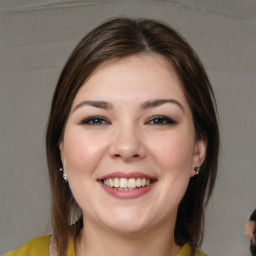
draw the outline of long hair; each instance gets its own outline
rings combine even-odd
[[[188,43],[173,29],[167,25],[157,21],[146,19],[115,18],[105,22],[87,34],[75,48],[61,72],[53,97],[46,136],[46,147],[52,198],[52,225],[57,250],[59,255],[65,255],[69,236],[75,237],[80,231],[83,225],[81,219],[71,226],[71,218],[79,207],[73,197],[68,184],[63,181],[61,174],[58,170],[62,167],[58,145],[62,138],[72,103],[79,89],[88,79],[99,66],[111,60],[117,60],[128,56],[146,53],[156,53],[164,57],[174,68],[182,83],[183,89],[192,113],[197,139],[204,138],[207,142],[206,158],[201,168],[200,175],[191,178],[186,192],[179,206],[178,211],[175,230],[175,242],[181,246],[188,242],[191,246],[193,256],[202,243],[204,223],[204,211],[213,190],[217,172],[219,145],[219,134],[216,105],[214,94],[206,73],[197,55]]]

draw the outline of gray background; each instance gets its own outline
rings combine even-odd
[[[256,205],[256,136],[255,132],[256,120],[256,81],[255,77],[256,67],[256,0],[229,0],[131,1],[106,1],[16,0],[0,0],[0,83],[1,89],[0,110],[1,129],[0,164],[1,168],[0,179],[0,254],[15,248],[33,237],[50,232],[49,211],[50,198],[44,144],[45,131],[51,98],[60,71],[72,49],[85,33],[107,18],[121,15],[156,18],[167,22],[183,34],[195,49],[205,65],[216,94],[219,108],[222,144],[219,174],[214,195],[207,211],[205,237],[203,248],[210,256],[249,256],[249,244],[243,236],[243,225]]]

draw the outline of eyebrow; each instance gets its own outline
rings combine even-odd
[[[140,108],[143,110],[160,106],[167,103],[176,104],[184,113],[184,108],[182,104],[178,101],[173,99],[153,99],[155,100],[150,100],[145,102],[141,104]],[[107,110],[109,109],[113,109],[113,105],[112,104],[105,101],[91,101],[85,100],[87,101],[83,101],[77,105],[76,106],[73,111],[73,112],[77,110],[79,108],[86,105],[91,106],[98,108]]]
[[[176,104],[184,113],[184,108],[182,104],[178,101],[173,99],[156,99],[154,100],[150,100],[145,102],[141,105],[141,109],[144,110],[150,108],[157,107],[167,103]]]
[[[109,109],[113,109],[113,105],[110,103],[103,101],[83,101],[77,105],[76,106],[73,111],[73,112],[79,108],[86,105],[92,106],[97,108],[106,109],[106,110]]]

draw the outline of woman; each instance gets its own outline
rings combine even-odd
[[[250,248],[251,254],[252,256],[256,256],[256,209],[255,209],[250,216],[249,221],[248,221],[245,223],[244,232],[245,230],[244,234],[247,240],[248,239],[250,242]]]
[[[53,98],[46,139],[48,163],[52,195],[52,217],[53,235],[35,239],[9,255],[21,255],[23,251],[35,251],[48,256],[48,246],[51,255],[148,255],[188,255],[205,255],[198,251],[203,239],[204,211],[214,186],[217,169],[219,142],[219,134],[216,114],[214,94],[202,64],[193,50],[178,33],[166,25],[155,21],[146,19],[134,20],[126,18],[117,18],[105,22],[85,36],[73,51],[60,76]]]

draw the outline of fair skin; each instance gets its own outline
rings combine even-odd
[[[75,241],[76,255],[113,256],[117,255],[128,256],[158,255],[165,256],[175,256],[181,248],[174,243],[174,230],[178,206],[186,190],[189,181],[195,174],[194,167],[202,164],[205,156],[206,144],[205,140],[196,140],[192,114],[182,89],[180,81],[171,65],[162,57],[156,54],[149,54],[128,57],[119,60],[106,63],[99,67],[96,71],[80,89],[75,98],[65,128],[63,139],[60,144],[61,156],[64,168],[67,172],[69,185],[76,200],[83,212],[84,227]]]
[[[245,237],[249,240],[252,240],[253,244],[256,245],[256,243],[255,239],[254,234],[253,234],[256,228],[256,222],[254,221],[247,221],[244,227],[244,233]]]

